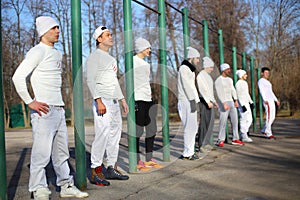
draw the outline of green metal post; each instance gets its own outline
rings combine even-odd
[[[259,87],[258,89],[259,101],[259,106],[260,120],[259,119],[260,125],[260,129],[264,128],[263,127],[263,101],[259,91]],[[261,77],[261,69],[259,68],[257,68],[257,79],[258,81]]]
[[[202,32],[203,30],[203,38],[204,52],[205,56],[209,57],[210,56],[209,49],[209,45],[208,30],[208,25],[207,20],[204,20],[202,21],[203,25]]]
[[[2,30],[0,30],[0,84],[1,82],[0,91],[0,139],[0,187],[0,200],[6,200],[7,198],[7,183],[6,164],[6,157],[5,138],[5,134],[4,115],[4,107],[3,94],[4,96],[3,87],[3,81],[2,77],[3,75],[2,70],[3,72],[2,59]],[[0,24],[2,24],[2,4],[0,4]]]
[[[129,106],[129,112],[127,118],[128,139],[129,161],[129,172],[132,173],[137,171],[136,165],[137,161],[136,146],[136,140],[135,117],[135,111],[134,92],[134,88],[133,65],[133,52],[132,29],[132,19],[131,0],[123,0],[124,23],[125,57],[126,84],[127,101]]]
[[[168,83],[167,64],[166,43],[166,22],[165,5],[165,1],[163,0],[158,0],[158,10],[160,14],[158,18],[159,22],[159,58],[161,74],[161,91],[162,113],[162,123],[163,145],[163,160],[166,161],[170,161],[170,152],[169,131],[169,119],[168,112],[169,114],[168,105]]]
[[[252,55],[250,58],[250,67],[251,83],[251,89],[252,99],[254,103],[255,106],[253,110],[252,109],[253,125],[253,131],[255,134],[256,130],[256,102],[255,89],[255,85],[254,68],[254,58]]]
[[[219,55],[220,65],[224,63],[224,53],[223,40],[222,31],[220,28],[218,31],[218,39]],[[228,143],[229,135],[228,125],[226,122],[226,137],[225,142]]]
[[[223,42],[222,31],[220,28],[218,31],[218,39],[219,55],[220,65],[224,63],[224,51]]]
[[[188,12],[187,8],[183,8],[182,11],[183,14],[182,15],[183,32],[184,46],[184,56],[185,60],[187,56],[187,47],[190,46],[190,37],[188,23],[189,25],[188,20]]]
[[[232,58],[233,72],[233,77],[234,85],[235,85],[237,81],[237,77],[236,73],[237,69],[237,62],[236,51],[236,47],[232,47]]]
[[[72,61],[73,95],[74,121],[75,146],[76,166],[76,178],[77,186],[82,190],[86,189],[87,185],[86,178],[86,163],[85,140],[84,117],[84,109],[82,81],[82,38],[81,29],[82,31],[81,24],[81,0],[71,0],[71,20],[72,28],[71,26],[72,32]]]
[[[246,56],[246,52],[242,52],[242,69],[246,71],[247,71],[247,65]]]

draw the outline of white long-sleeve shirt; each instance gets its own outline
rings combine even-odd
[[[36,101],[46,103],[49,105],[64,106],[64,104],[61,93],[62,77],[61,79],[62,67],[62,56],[60,52],[53,47],[40,42],[39,44],[34,47],[30,49],[25,58],[19,66],[15,72],[12,79],[16,88],[17,92],[24,102],[27,104],[31,103],[33,99],[29,94],[26,82],[26,77],[32,72],[30,80],[34,94],[34,98]]]
[[[208,73],[204,70],[202,70],[197,76],[197,81],[198,87],[200,94],[201,97],[204,98],[204,99],[206,103],[211,103],[209,102],[215,103],[216,101],[214,95],[213,79],[211,77],[209,73]]]
[[[87,69],[87,84],[92,95],[94,99],[100,98],[102,97],[108,99],[119,99],[119,100],[124,98],[117,76],[117,69],[118,71],[117,63],[114,57],[113,57],[107,52],[98,48],[93,52],[91,53],[87,59],[86,65]]]
[[[191,71],[189,67],[185,65],[181,65],[179,69],[178,76],[178,100],[190,100],[188,101],[195,100],[197,104],[199,102],[200,102],[197,90],[195,84],[195,73]]]
[[[263,101],[278,101],[277,97],[275,95],[272,89],[272,84],[268,80],[264,78],[260,78],[258,82],[258,85],[260,93],[262,97]]]
[[[134,91],[135,101],[145,101],[150,102],[151,100],[151,95],[150,76],[150,64],[145,61],[144,59],[140,58],[136,55],[133,57],[134,65],[133,64],[134,72]]]
[[[222,75],[218,77],[215,82],[215,86],[217,95],[220,101],[223,103],[227,101],[230,101],[237,100],[237,97],[235,88],[234,88],[232,79],[229,77],[223,77]]]
[[[252,104],[253,102],[249,94],[249,90],[247,82],[244,80],[238,80],[236,84],[236,90],[237,96],[240,106],[244,106],[249,104],[250,103]]]

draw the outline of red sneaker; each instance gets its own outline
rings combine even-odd
[[[268,139],[273,140],[277,139],[272,135],[268,137]]]
[[[223,147],[224,145],[224,141],[218,141],[218,143],[216,145],[220,147]]]
[[[245,143],[239,140],[232,140],[232,145],[244,145]]]

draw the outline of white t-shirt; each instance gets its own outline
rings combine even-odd
[[[145,61],[137,56],[136,54],[133,58],[134,64],[133,66],[134,70],[134,89],[135,101],[151,101],[151,96],[150,77],[150,64]]]
[[[266,101],[278,101],[278,100],[274,93],[272,89],[272,84],[268,80],[264,78],[260,78],[258,82],[258,84],[259,90],[263,100]]]
[[[227,101],[230,101],[237,100],[237,97],[235,88],[234,88],[232,79],[229,77],[223,77],[222,75],[218,77],[215,82],[215,86],[217,95],[220,101],[223,103]]]
[[[46,103],[49,105],[64,106],[64,103],[62,99],[61,90],[62,80],[61,76],[62,70],[62,56],[60,52],[53,47],[40,42],[39,44],[34,47],[30,49],[25,58],[19,66],[15,72],[12,79],[16,88],[17,92],[24,102],[27,104],[31,103],[33,99],[29,94],[26,82],[26,77],[32,72],[31,78],[30,79],[34,95],[34,98],[36,101]]]
[[[243,106],[249,105],[249,103],[253,103],[253,102],[249,94],[249,90],[247,82],[244,80],[238,80],[236,84],[236,89],[238,100],[240,105]]]
[[[214,97],[213,79],[211,77],[209,73],[208,73],[204,70],[202,70],[197,76],[197,81],[198,87],[201,97],[203,97],[206,103],[212,102],[213,103],[217,102],[216,101]]]
[[[118,71],[117,63],[114,57],[113,57],[107,52],[98,48],[93,52],[91,53],[87,59],[86,65],[87,67],[87,83],[90,91],[94,99],[100,98],[102,97],[108,99],[119,99],[119,100],[124,98],[117,76],[117,69]]]

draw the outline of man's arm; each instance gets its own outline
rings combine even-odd
[[[38,49],[32,49],[27,53],[26,57],[19,66],[15,72],[12,78],[14,84],[17,92],[18,94],[25,103],[26,104],[28,104],[29,108],[36,111],[41,116],[42,112],[46,114],[48,111],[48,107],[49,107],[46,103],[40,102],[35,101],[37,100],[33,100],[28,91],[26,80],[27,76],[38,66],[41,61],[43,57],[43,52]]]

